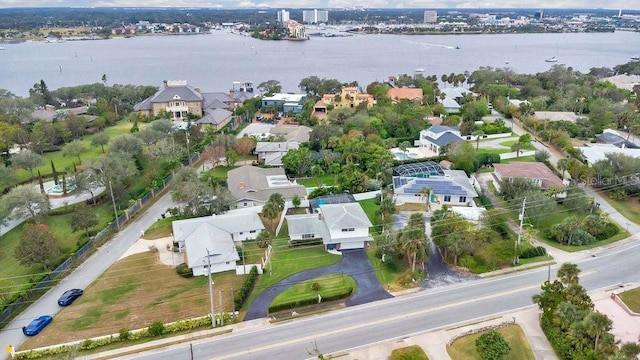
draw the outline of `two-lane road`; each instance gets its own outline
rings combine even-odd
[[[509,312],[532,305],[531,296],[540,292],[540,285],[549,277],[547,267],[500,277],[474,281],[423,291],[415,295],[381,301],[325,314],[250,330],[241,330],[207,339],[196,341],[191,344],[181,344],[150,352],[126,356],[119,359],[179,360],[186,359],[300,359],[311,357],[308,352],[316,345],[323,354],[339,353],[352,348],[426,332],[487,316]],[[581,270],[581,283],[589,290],[602,289],[620,284],[640,281],[640,274],[637,270],[637,259],[640,254],[640,247],[637,243],[640,236],[636,235],[633,241],[622,246],[618,246],[577,262]],[[554,278],[559,265],[551,266],[551,278]]]

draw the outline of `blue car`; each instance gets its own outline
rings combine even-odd
[[[58,299],[58,304],[61,306],[67,306],[69,305],[79,297],[84,294],[82,289],[71,289],[66,291],[65,291],[62,296]]]
[[[32,321],[26,326],[22,328],[24,335],[31,336],[35,336],[47,326],[52,321],[52,317],[49,315],[42,315]]]

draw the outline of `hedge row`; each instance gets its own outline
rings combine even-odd
[[[318,300],[317,296],[311,297],[285,303],[278,304],[270,306],[268,310],[269,313],[273,313],[281,311],[309,305],[317,304]],[[352,294],[354,289],[350,287],[346,291],[332,295],[328,296],[323,296],[321,301],[325,302],[343,299],[348,297]]]
[[[253,289],[258,277],[258,271],[256,266],[253,266],[250,271],[248,275],[245,279],[243,285],[239,291],[235,293],[234,298],[235,309],[241,309]]]
[[[14,359],[18,360],[31,359],[36,359],[47,356],[52,357],[59,357],[60,355],[80,350],[85,351],[119,342],[130,341],[135,341],[143,338],[156,337],[151,333],[158,327],[155,321],[149,328],[144,328],[139,331],[131,332],[127,329],[121,329],[118,335],[113,335],[108,337],[97,339],[87,339],[75,345],[63,345],[42,350],[33,350],[16,353]],[[205,317],[183,320],[163,326],[161,334],[173,333],[185,331],[211,326],[211,319],[209,315]]]

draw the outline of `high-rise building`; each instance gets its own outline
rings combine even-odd
[[[304,10],[303,13],[303,22],[306,23],[327,23],[328,21],[328,11],[326,10],[319,10],[316,9],[312,10]]]
[[[289,12],[283,9],[283,10],[277,12],[277,18],[278,22],[280,22],[284,23],[288,21],[289,21],[290,17],[289,16]]]
[[[429,11],[424,11],[424,23],[437,23],[437,11],[433,11],[432,9],[431,11],[427,10]]]
[[[543,18],[543,10],[537,10],[534,14],[534,19],[538,19],[539,20]]]

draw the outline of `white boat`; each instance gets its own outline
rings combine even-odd
[[[547,62],[556,62],[559,60],[554,56],[545,60]]]
[[[415,73],[423,73],[425,70],[426,69],[420,68],[416,68],[415,71]]]
[[[631,56],[631,60],[638,61],[640,61],[640,56]]]
[[[5,50],[5,47],[0,46],[0,50]]]

